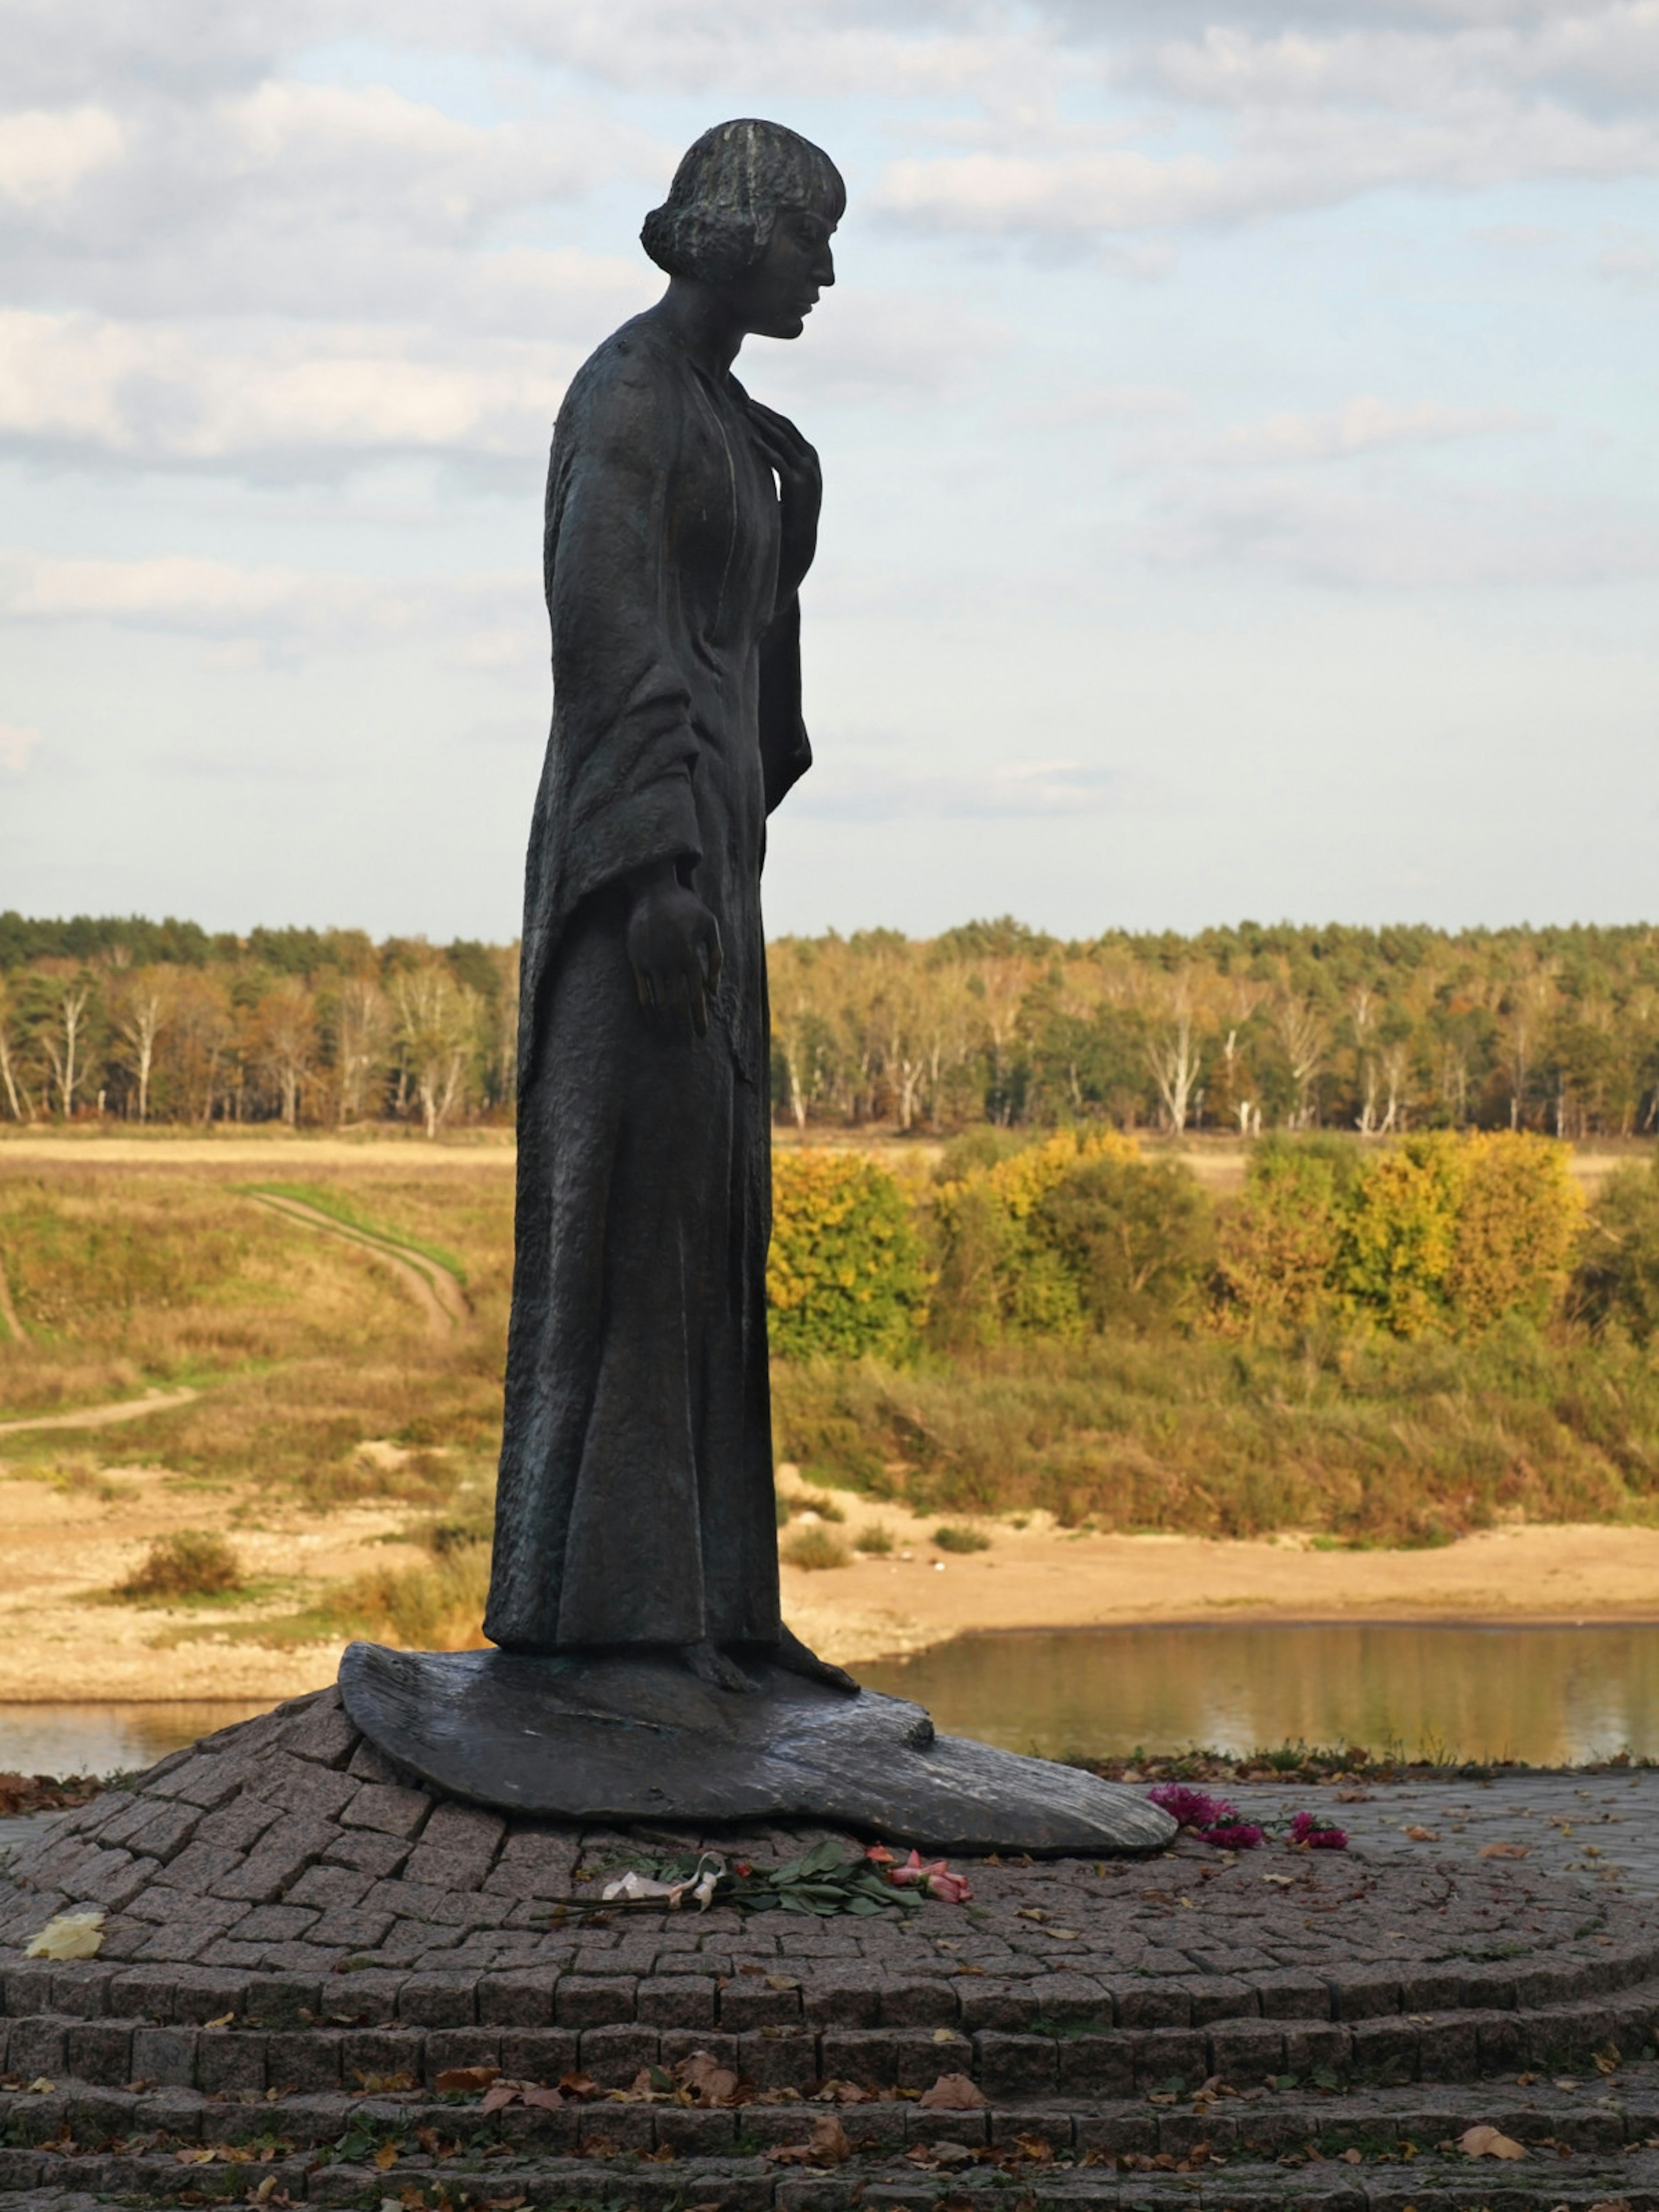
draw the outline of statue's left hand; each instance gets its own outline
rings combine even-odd
[[[782,536],[777,599],[781,607],[794,596],[814,557],[823,489],[822,474],[817,454],[791,422],[750,398],[748,402],[756,439],[779,478]]]
[[[671,864],[630,885],[632,896],[625,941],[641,1005],[672,1033],[684,1037],[689,1029],[702,1037],[708,1030],[707,1000],[717,989],[723,959],[717,918],[691,889],[681,884]]]

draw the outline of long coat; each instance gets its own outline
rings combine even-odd
[[[811,760],[800,713],[798,602],[776,606],[780,531],[778,494],[739,384],[702,368],[653,313],[613,334],[574,380],[556,425],[546,506],[544,579],[552,631],[554,720],[530,836],[522,955],[516,1254],[488,1637],[503,1647],[544,1650],[637,1643],[775,1643],[780,1628],[763,1278],[770,1224],[769,1033],[760,886],[767,815]],[[624,874],[670,860],[717,917],[725,964],[704,1039],[673,1041],[640,1009],[626,953]]]

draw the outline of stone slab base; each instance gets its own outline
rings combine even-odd
[[[542,1656],[489,1650],[423,1654],[355,1642],[342,1656],[339,1683],[349,1717],[380,1751],[430,1785],[468,1802],[514,1814],[582,1820],[819,1820],[833,1827],[953,1852],[1143,1853],[1165,1846],[1176,1823],[1139,1792],[1054,1762],[1025,1758],[969,1740],[939,1735],[923,1707],[869,1691],[848,1692],[750,1659],[754,1695],[708,1686],[666,1658],[650,1656]]]

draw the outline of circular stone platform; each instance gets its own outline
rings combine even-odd
[[[1149,1861],[967,1862],[974,1901],[860,1918],[597,1910],[598,1875],[627,1856],[708,1843],[768,1861],[795,1856],[823,1831],[617,1832],[500,1818],[414,1786],[357,1735],[332,1689],[210,1738],[58,1821],[1,1879],[0,2202],[36,2191],[203,2197],[343,2203],[810,2207],[929,2205],[1019,2179],[1030,2203],[1201,2203],[1431,2207],[1497,2201],[1464,2187],[1463,2130],[1495,2124],[1528,2153],[1500,2169],[1505,2204],[1659,2201],[1659,2095],[1643,2058],[1659,2014],[1659,1916],[1628,1898],[1513,1862],[1376,1863],[1358,1853],[1251,1852],[1230,1863],[1196,1844]],[[58,1911],[95,1904],[107,1914],[99,1957],[64,1965],[24,1958],[26,1942]]]

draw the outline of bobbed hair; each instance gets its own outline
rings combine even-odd
[[[837,222],[847,203],[844,182],[828,155],[794,131],[763,120],[744,118],[715,126],[700,137],[680,161],[665,203],[647,216],[640,237],[647,254],[666,273],[717,285],[737,282],[762,258],[780,210],[807,207]]]

